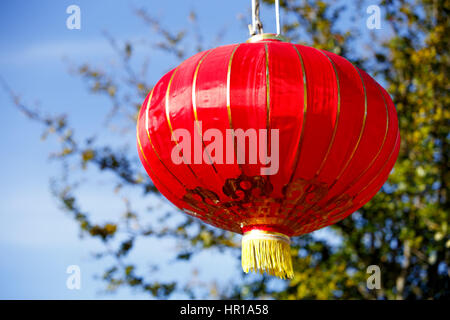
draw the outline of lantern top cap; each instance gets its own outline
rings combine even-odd
[[[258,34],[251,37],[245,42],[248,43],[253,43],[263,41],[268,41],[266,40],[272,41],[289,42],[289,40],[285,37],[281,35],[277,34],[268,33],[264,33],[262,34]]]

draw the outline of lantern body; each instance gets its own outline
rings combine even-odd
[[[341,220],[362,206],[374,196],[386,180],[397,158],[400,142],[396,111],[392,101],[387,92],[368,75],[338,55],[310,47],[270,39],[255,42],[223,46],[196,54],[163,76],[146,98],[138,116],[137,135],[139,156],[156,187],[174,204],[188,214],[194,216],[211,225],[238,233],[245,233],[255,229],[285,235],[289,237],[308,233]],[[245,133],[250,129],[267,133],[266,144],[269,155],[273,144],[278,145],[278,171],[267,175],[260,173],[270,165],[259,162],[237,163],[237,129]],[[174,147],[180,150],[186,135],[180,136],[176,129],[185,129],[191,138],[192,152],[183,151],[181,155],[185,161],[179,164],[173,162]],[[223,150],[208,148],[214,139],[204,134],[209,131],[223,136]],[[249,161],[252,146],[246,143],[247,157]],[[232,138],[228,140],[230,129],[234,129]],[[278,131],[278,138],[269,134]],[[235,161],[226,161],[227,156]]]

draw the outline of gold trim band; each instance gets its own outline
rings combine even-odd
[[[249,38],[246,42],[247,43],[253,43],[262,41],[267,40],[277,40],[281,42],[289,42],[289,40],[285,37],[284,36],[270,33],[263,33],[265,34],[261,34],[255,35]]]
[[[290,238],[287,236],[281,233],[264,230],[257,229],[253,229],[243,234],[243,241],[246,240],[258,239],[273,240],[277,240],[286,242],[286,243],[290,244]]]

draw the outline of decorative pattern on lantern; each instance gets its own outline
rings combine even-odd
[[[371,199],[385,182],[397,158],[400,142],[396,111],[390,96],[375,80],[343,58],[333,53],[301,45],[292,44],[275,35],[257,35],[245,43],[223,46],[199,53],[188,59],[162,77],[147,96],[139,113],[137,127],[137,140],[140,159],[155,185],[163,195],[186,213],[216,227],[243,234],[242,265],[245,272],[254,271],[265,272],[283,278],[291,278],[293,274],[289,245],[290,237],[302,235],[335,223],[351,214]]]

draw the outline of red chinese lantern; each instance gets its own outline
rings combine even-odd
[[[188,59],[162,77],[145,99],[138,117],[137,136],[139,157],[159,191],[184,212],[214,226],[244,235],[242,243],[242,264],[244,271],[263,271],[282,278],[292,278],[293,272],[289,247],[290,237],[302,235],[335,223],[357,210],[374,196],[386,180],[397,158],[400,142],[396,111],[393,103],[387,92],[367,74],[336,54],[306,46],[288,43],[280,36],[264,34],[252,37],[247,43],[223,46],[199,53]]]

